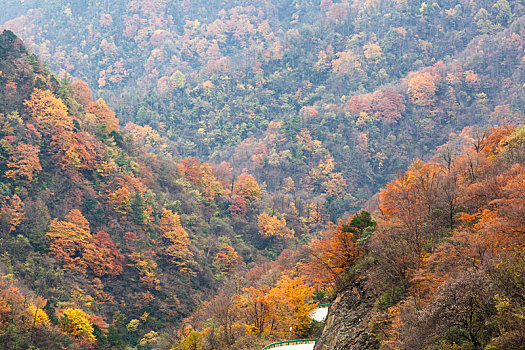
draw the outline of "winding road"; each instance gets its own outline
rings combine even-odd
[[[278,348],[281,350],[313,350],[317,339],[303,339],[301,340],[285,341],[271,344],[266,346],[261,350],[264,350]],[[321,305],[317,305],[311,316],[312,319],[318,322],[322,322],[326,319],[328,312],[328,304],[323,304]]]
[[[313,350],[315,343],[317,339],[305,339],[301,340],[286,341],[275,343],[268,345],[261,350],[264,350],[278,348],[280,349],[278,350],[286,350],[284,349],[293,350]]]
[[[312,319],[318,322],[322,322],[326,319],[328,312],[328,307],[324,307],[320,308],[316,308],[313,312],[312,316]]]
[[[279,349],[282,349],[287,350],[285,349],[292,350],[313,350],[315,345],[315,343],[310,343],[312,344],[300,344],[294,345],[280,346]]]

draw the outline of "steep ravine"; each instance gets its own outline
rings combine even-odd
[[[330,306],[322,334],[315,346],[314,350],[338,350],[379,349],[379,345],[374,338],[369,332],[368,326],[372,316],[373,299],[372,292],[367,288],[365,278],[357,277],[339,292]]]

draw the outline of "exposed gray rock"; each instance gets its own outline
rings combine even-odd
[[[372,313],[373,299],[372,294],[366,287],[365,279],[357,277],[354,281],[341,290],[331,304],[329,310],[324,329],[322,334],[315,346],[314,350],[346,350],[369,349],[379,349],[379,345],[370,333],[368,328]]]

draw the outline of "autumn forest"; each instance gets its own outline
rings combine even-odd
[[[315,339],[315,350],[397,349],[402,350],[520,350],[525,345],[525,4],[523,0],[436,1],[392,0],[113,0],[3,0],[0,4],[0,349],[259,350],[271,343],[297,339]],[[318,305],[329,305],[327,320],[321,322],[311,317]]]

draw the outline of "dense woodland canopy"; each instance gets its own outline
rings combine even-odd
[[[315,303],[328,301],[353,278],[364,278],[376,301],[369,331],[379,349],[519,349],[524,342],[524,249],[525,120],[524,71],[525,3],[507,0],[470,2],[372,1],[352,3],[346,0],[198,1],[137,0],[91,1],[6,0],[0,19],[0,61],[0,344],[7,348],[257,349],[277,339],[317,337],[322,326],[308,319]]]
[[[516,123],[523,113],[523,18],[525,7],[521,1],[494,0],[473,2],[370,1],[358,2],[322,0],[216,1],[119,0],[115,1],[8,1],[4,27],[18,33],[41,59],[48,61],[57,72],[66,72],[85,81],[114,108],[123,126],[129,121],[142,126],[151,126],[181,158],[196,156],[208,162],[230,162],[237,176],[245,168],[272,192],[279,191],[288,177],[296,184],[291,194],[298,210],[303,216],[309,204],[322,207],[320,216],[335,220],[347,211],[354,212],[400,169],[405,169],[414,158],[427,158],[431,151],[467,127]]]

